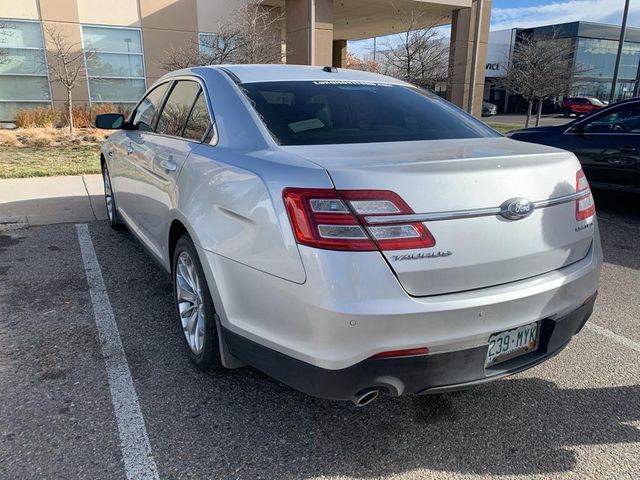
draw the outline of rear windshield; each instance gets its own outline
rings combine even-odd
[[[247,83],[240,85],[276,141],[282,145],[305,145],[384,142],[492,137],[500,136],[487,126],[431,93],[419,89],[385,83],[356,81],[296,81],[286,82]]]

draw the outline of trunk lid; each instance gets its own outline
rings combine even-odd
[[[329,145],[282,147],[327,169],[337,190],[390,190],[396,193],[418,214],[460,211],[500,207],[506,200],[523,197],[534,203],[576,193],[576,173],[581,167],[573,154],[555,148],[519,142],[505,138],[485,138],[370,144]],[[480,216],[423,222],[436,239],[435,247],[427,249],[386,251],[382,252],[404,288],[410,295],[423,296],[471,290],[515,281],[552,271],[585,258],[593,239],[592,217],[580,222],[575,219],[575,200],[543,208],[537,208],[528,217],[518,220],[509,220],[500,215]]]

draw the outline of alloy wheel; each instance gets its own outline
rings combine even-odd
[[[105,164],[103,175],[103,177],[105,196],[105,200],[107,212],[110,222],[114,223],[114,208],[113,193],[108,170]]]
[[[182,251],[179,255],[176,266],[175,279],[177,304],[181,323],[186,340],[189,347],[194,354],[199,355],[202,351],[204,345],[205,325],[205,320],[204,303],[200,286],[201,284],[194,261],[188,252]]]

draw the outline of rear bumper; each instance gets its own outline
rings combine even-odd
[[[379,359],[367,359],[349,367],[337,370],[324,369],[283,354],[223,328],[223,338],[232,354],[274,378],[304,393],[318,397],[339,400],[353,400],[359,392],[372,387],[392,396],[407,394],[428,394],[467,388],[482,383],[504,377],[533,367],[560,352],[575,334],[579,332],[591,314],[596,296],[595,294],[578,308],[559,318],[548,318],[541,320],[540,341],[538,350],[488,368],[484,367],[488,345],[457,351],[420,356]]]
[[[593,247],[585,258],[562,269],[520,281],[478,290],[422,298],[410,297],[378,252],[339,252],[300,247],[307,278],[304,284],[295,284],[202,250],[203,265],[220,320],[220,325],[230,332],[283,355],[325,370],[342,370],[353,367],[380,352],[426,347],[434,354],[486,347],[490,334],[516,328],[538,320],[563,318],[584,303],[597,289],[602,254],[596,224]]]

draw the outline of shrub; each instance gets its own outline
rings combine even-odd
[[[102,103],[98,104],[94,104],[91,109],[91,115],[92,125],[94,125],[96,116],[100,114],[109,113],[118,113],[123,114],[126,118],[132,110],[131,106],[124,104],[119,104]]]
[[[85,105],[75,105],[73,108],[74,126],[78,128],[93,128],[95,124],[95,117],[100,114],[107,113],[121,113],[126,116],[131,111],[131,107],[119,104],[103,103],[96,103],[89,108]],[[68,121],[66,109],[60,117],[61,121],[60,126],[68,126]]]
[[[38,107],[31,109],[21,109],[16,112],[15,123],[18,128],[49,127],[55,127],[60,117],[59,112],[53,108],[49,107]]]
[[[84,105],[75,105],[72,110],[73,110],[74,127],[81,128],[87,128],[92,125],[91,114],[90,110]]]
[[[15,123],[17,128],[30,128],[35,127],[35,115],[34,110],[30,109],[20,109],[16,112],[15,119]]]

